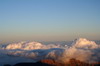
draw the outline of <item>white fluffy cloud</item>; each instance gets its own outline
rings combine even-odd
[[[42,44],[38,42],[20,42],[18,43],[10,44],[5,47],[5,49],[16,49],[29,50],[41,49],[45,49],[56,48],[61,48],[59,47],[61,46],[52,44],[46,45]]]
[[[99,54],[100,50],[99,45],[97,45],[94,41],[90,41],[84,38],[80,38],[74,41],[73,42],[70,46],[66,45],[64,46],[63,44],[63,46],[60,44],[47,44],[49,45],[42,44],[38,42],[22,42],[6,45],[8,46],[2,48],[7,51],[6,54],[11,56],[28,58],[33,60],[36,61],[43,59],[50,58],[58,60],[56,61],[60,61],[65,62],[70,60],[68,59],[74,58],[81,61],[88,62],[93,62],[100,61],[99,58],[100,60],[100,52]]]
[[[98,46],[94,41],[90,41],[84,38],[80,38],[78,39],[73,42],[73,46],[77,48],[83,48],[90,49],[94,49],[98,47]]]

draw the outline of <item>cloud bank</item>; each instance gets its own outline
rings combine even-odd
[[[32,63],[34,60],[34,62],[44,59],[53,59],[57,61],[59,61],[63,63],[67,62],[68,61],[72,58],[74,58],[81,61],[88,62],[93,63],[91,62],[96,62],[100,61],[99,58],[100,60],[100,52],[99,54],[100,50],[100,46],[93,41],[90,41],[84,38],[81,38],[74,40],[72,44],[70,46],[66,44],[65,45],[57,44],[48,44],[48,45],[37,42],[22,42],[10,44],[4,47],[2,47],[2,50],[6,52],[4,53],[5,52],[1,52],[3,53],[10,56],[11,57],[20,57],[27,58],[33,60]]]

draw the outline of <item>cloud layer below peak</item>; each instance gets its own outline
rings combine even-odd
[[[68,45],[69,44],[63,44],[65,45],[59,44],[44,44],[37,42],[21,42],[17,43],[9,44],[4,47],[1,48],[0,52],[5,55],[9,58],[10,57],[18,58],[18,60],[20,56],[21,58],[19,59],[23,58],[25,59],[26,57],[26,61],[27,63],[27,59],[31,59],[29,61],[35,62],[40,60],[43,59],[54,59],[63,63],[68,61],[72,58],[74,58],[81,61],[88,62],[96,62],[100,61],[100,46],[93,41],[90,41],[84,38],[81,38],[74,40],[73,43]],[[18,61],[14,62],[17,63],[17,62]],[[0,62],[1,64],[1,60]],[[25,63],[25,60],[24,61]]]

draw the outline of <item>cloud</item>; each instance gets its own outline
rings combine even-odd
[[[38,42],[18,42],[20,43],[15,43],[7,45],[5,48],[6,49],[17,49],[28,50],[41,49],[45,49],[56,48],[60,48],[60,46],[58,45],[53,44],[45,45]]]
[[[42,59],[55,59],[57,61],[63,62],[61,63],[67,62],[71,59],[74,58],[81,61],[88,62],[96,62],[100,61],[99,58],[100,60],[100,52],[99,54],[100,50],[99,45],[97,45],[94,41],[90,41],[84,38],[80,38],[75,40],[74,40],[72,44],[70,45],[53,44],[48,44],[48,45],[37,42],[22,42],[10,44],[4,47],[3,48],[4,52],[5,50],[7,51],[6,54],[11,56],[14,57],[12,56],[17,57],[23,57],[31,59],[35,61],[38,61]]]

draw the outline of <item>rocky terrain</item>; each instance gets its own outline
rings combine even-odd
[[[43,59],[45,60],[41,60],[35,63],[30,62],[26,63],[22,62],[24,63],[18,63],[12,66],[100,66],[100,63],[99,62],[95,63],[92,63],[82,62],[78,60],[72,59],[69,60],[71,61],[64,63],[62,63],[55,60],[49,59]],[[12,65],[6,64],[3,66],[10,66]]]

